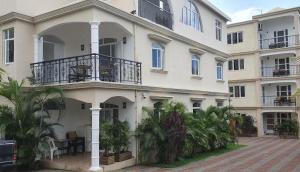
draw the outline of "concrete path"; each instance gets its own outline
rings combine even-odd
[[[218,156],[210,158],[204,161],[195,162],[179,168],[171,169],[166,169],[149,167],[139,166],[129,168],[117,171],[118,172],[300,172],[300,140],[284,140],[276,138],[268,137],[262,138],[240,138],[240,144],[244,144],[249,146],[244,148]]]

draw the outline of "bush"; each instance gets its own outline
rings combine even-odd
[[[156,163],[171,163],[183,157],[190,157],[200,152],[209,151],[227,147],[229,144],[234,142],[234,137],[232,129],[229,125],[229,121],[236,120],[234,116],[230,113],[231,108],[229,107],[220,108],[216,107],[210,107],[205,111],[200,111],[197,113],[186,113],[184,105],[180,103],[170,102],[164,102],[161,109],[150,109],[144,108],[144,110],[147,114],[148,118],[143,119],[136,131],[137,136],[139,140],[140,150],[140,158],[141,162]]]
[[[130,130],[129,123],[126,121],[122,122],[118,120],[115,120],[112,126],[112,132],[113,140],[112,138],[113,149],[115,153],[120,154],[120,153],[128,151],[128,148],[130,135],[129,128]]]
[[[241,136],[244,136],[257,135],[257,127],[254,126],[254,120],[252,116],[250,116],[246,115],[248,116],[243,116],[242,118],[242,122],[239,126],[239,127],[241,131]]]
[[[277,126],[279,134],[280,135],[285,135],[298,136],[299,129],[299,125],[297,121],[295,120],[285,120],[287,121],[283,121],[280,125]]]

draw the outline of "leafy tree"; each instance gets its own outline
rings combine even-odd
[[[4,129],[6,139],[13,139],[17,141],[17,164],[19,169],[25,170],[34,167],[34,163],[36,162],[37,156],[40,152],[39,146],[45,141],[46,137],[54,137],[54,133],[52,127],[59,124],[55,124],[46,122],[46,119],[50,118],[49,114],[45,108],[45,104],[50,100],[54,100],[59,105],[62,101],[62,90],[55,88],[46,88],[36,89],[32,88],[24,87],[24,81],[20,82],[13,80],[9,78],[8,82],[4,82],[0,83],[0,95],[10,103],[10,107],[3,105],[0,106],[0,127]]]
[[[106,121],[102,121],[100,127],[101,127],[100,132],[100,142],[101,146],[104,150],[104,156],[109,156],[109,152],[111,149],[113,145],[112,146],[113,140],[113,133],[112,135],[113,128],[111,124],[109,123],[111,122]]]
[[[298,121],[290,119],[291,120],[286,120],[281,123],[281,124],[277,126],[279,134],[280,135],[288,134],[289,135],[297,136],[299,132],[299,125]]]
[[[129,128],[130,130],[129,123],[126,121],[122,122],[118,120],[115,120],[112,126],[112,130],[113,140],[112,140],[114,152],[118,154],[119,154],[128,150],[129,141],[130,135],[130,133]]]

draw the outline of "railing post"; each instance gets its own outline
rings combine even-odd
[[[139,72],[140,70],[139,78],[140,76],[139,80],[140,78],[140,84],[142,84],[142,63],[139,63]]]
[[[59,83],[61,83],[61,60],[59,58],[58,65],[59,63],[58,69],[59,67],[58,71],[59,77]]]
[[[119,71],[120,77],[119,75],[120,79],[120,84],[122,81],[122,59],[119,59],[120,64],[119,68],[120,72]]]

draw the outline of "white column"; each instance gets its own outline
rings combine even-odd
[[[42,62],[44,59],[44,54],[43,50],[44,44],[44,38],[41,36],[38,41],[38,62]]]
[[[40,62],[39,61],[39,39],[38,35],[33,35],[34,47],[34,63]]]
[[[300,23],[299,14],[295,14],[294,17],[294,21],[295,35],[296,35],[295,38],[295,44],[298,45],[299,45],[299,40],[300,42],[299,38],[300,30]]]
[[[95,56],[93,56],[97,59],[93,61],[97,63],[93,63],[93,80],[99,80],[99,65],[98,67],[99,61],[99,56],[97,56],[99,53],[99,28],[100,22],[90,22],[91,40],[91,53],[94,54],[98,54]]]
[[[92,143],[91,160],[91,166],[89,170],[92,171],[102,172],[104,168],[100,167],[99,145],[100,143],[99,133],[100,129],[100,112],[101,108],[91,108],[92,116]]]

